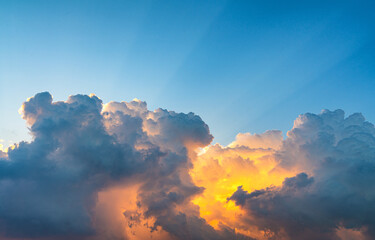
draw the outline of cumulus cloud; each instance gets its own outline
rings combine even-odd
[[[7,237],[84,236],[93,234],[91,212],[95,204],[96,192],[109,184],[111,180],[129,176],[138,165],[143,165],[142,156],[129,146],[122,145],[113,140],[113,137],[106,133],[102,123],[101,106],[101,101],[98,97],[80,95],[72,96],[65,102],[53,103],[50,93],[40,93],[23,104],[20,112],[29,125],[30,131],[34,138],[31,143],[21,142],[13,149],[8,149],[8,156],[0,162],[0,211],[1,231]]]
[[[31,142],[21,142],[7,149],[0,149],[0,238],[5,239],[85,239],[89,240],[112,239],[259,239],[328,239],[359,239],[363,240],[375,238],[375,189],[371,186],[375,179],[375,129],[360,113],[346,117],[343,111],[324,111],[320,114],[303,114],[296,119],[293,128],[284,140],[280,131],[271,130],[261,134],[240,133],[229,146],[210,145],[213,138],[208,127],[199,116],[192,113],[185,114],[161,109],[149,111],[146,103],[136,99],[129,102],[112,102],[105,104],[95,95],[71,95],[66,101],[54,102],[50,94],[45,92],[28,99],[21,107],[20,113],[27,123],[33,138]]]
[[[266,149],[269,148],[274,149],[278,149],[282,143],[283,138],[282,136],[282,132],[278,130],[269,130],[261,134],[240,133],[236,135],[236,140],[230,144],[229,145],[228,147],[245,146],[251,148],[262,148]]]
[[[345,119],[343,110],[330,111],[326,110],[319,114],[305,114],[298,117],[281,148],[275,155],[279,162],[275,169],[297,169],[301,172],[293,177],[285,179],[282,186],[265,188],[249,192],[240,187],[228,200],[232,200],[248,214],[241,219],[249,225],[254,225],[265,231],[270,231],[273,239],[347,239],[348,234],[363,239],[375,239],[375,207],[375,189],[372,184],[375,179],[375,130],[373,125],[365,120],[361,114],[353,114]]]
[[[192,113],[186,114],[160,109],[148,112],[146,103],[138,100],[130,102],[113,102],[103,105],[102,101],[94,95],[80,95],[70,96],[67,101],[53,102],[52,97],[47,91],[30,98],[22,105],[20,112],[28,125],[33,138],[32,142],[21,142],[1,155],[0,166],[0,234],[7,238],[20,238],[55,239],[61,238],[80,239],[123,239],[132,238],[135,233],[131,231],[124,231],[121,221],[128,221],[128,227],[146,222],[148,232],[161,232],[154,235],[182,239],[221,239],[231,233],[227,227],[217,231],[200,218],[198,207],[190,202],[192,197],[203,192],[203,188],[195,185],[192,181],[188,171],[192,166],[191,159],[195,156],[194,148],[207,146],[213,140],[207,125],[196,115]],[[118,201],[118,209],[107,211],[111,201]],[[121,195],[111,197],[116,188],[120,189]],[[106,219],[112,223],[107,225],[110,229],[103,229]],[[121,213],[122,219],[115,221]]]

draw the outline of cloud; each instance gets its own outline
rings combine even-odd
[[[200,218],[198,207],[190,202],[193,197],[202,193],[204,189],[195,185],[189,174],[196,148],[208,145],[213,140],[207,125],[196,115],[192,113],[186,114],[160,109],[148,112],[146,103],[138,100],[130,102],[113,102],[103,105],[102,101],[94,95],[80,95],[70,96],[67,101],[53,102],[52,97],[47,91],[30,98],[22,105],[20,112],[27,123],[34,140],[30,142],[21,142],[12,149],[8,149],[7,155],[3,154],[0,163],[0,233],[5,238],[75,239],[128,239],[137,234],[128,229],[124,230],[123,221],[133,221],[128,227],[147,222],[147,226],[137,226],[143,231],[154,232],[154,236],[183,239],[221,239],[231,233],[228,229],[217,231]],[[108,206],[115,201],[119,202],[115,209],[109,209]],[[106,230],[102,227],[106,221],[111,222]],[[129,210],[137,213],[129,218]],[[134,216],[139,216],[139,221],[134,220]]]
[[[112,239],[260,239],[328,239],[359,239],[363,240],[375,238],[375,190],[372,184],[375,179],[375,129],[360,113],[346,117],[342,110],[331,111],[325,110],[320,114],[307,113],[299,116],[284,140],[280,131],[271,130],[261,134],[240,133],[229,146],[210,145],[213,138],[208,127],[199,116],[192,113],[185,114],[161,109],[149,111],[146,103],[136,99],[130,102],[112,102],[105,104],[95,95],[71,95],[66,101],[54,102],[50,93],[44,92],[31,97],[22,105],[20,112],[27,123],[33,138],[31,142],[20,142],[5,150],[0,150],[0,238],[5,239],[82,239],[89,240]]]
[[[228,228],[224,226],[216,230],[206,223],[204,219],[199,217],[199,208],[191,202],[192,198],[202,193],[205,188],[195,186],[188,171],[192,168],[192,159],[196,157],[195,149],[209,144],[213,140],[208,127],[200,118],[192,113],[185,114],[159,109],[152,112],[147,111],[146,104],[139,101],[128,103],[109,103],[104,107],[107,130],[115,135],[118,141],[133,142],[135,138],[135,149],[151,149],[157,147],[161,154],[158,158],[152,157],[148,161],[154,161],[154,165],[144,174],[138,193],[138,201],[139,209],[143,214],[136,211],[125,212],[125,216],[132,219],[131,226],[142,224],[142,218],[151,218],[155,220],[149,230],[154,231],[159,226],[177,239],[226,239],[228,235],[239,236],[239,234],[228,232]],[[136,126],[135,131],[129,131],[129,125]],[[140,120],[130,121],[129,116],[132,116]],[[129,140],[128,136],[133,136]]]
[[[6,151],[5,153],[4,145],[1,143],[4,143],[4,140],[2,139],[0,139],[0,158],[6,157]]]
[[[365,120],[361,114],[353,114],[345,119],[343,110],[330,111],[326,110],[319,114],[305,114],[298,117],[279,151],[275,154],[279,162],[275,169],[297,169],[302,172],[295,176],[284,180],[282,186],[265,188],[250,192],[244,191],[241,186],[228,200],[233,200],[239,206],[246,211],[247,215],[241,220],[250,225],[254,225],[265,231],[270,231],[275,239],[340,239],[346,239],[344,235],[352,234],[360,232],[363,238],[371,239],[375,238],[375,207],[375,189],[371,183],[375,181],[375,130],[373,125]]]
[[[268,130],[262,134],[258,134],[242,133],[237,134],[236,139],[235,141],[228,145],[228,147],[245,146],[251,148],[262,148],[266,149],[269,148],[274,149],[278,149],[282,143],[283,138],[282,136],[282,132],[277,130]]]
[[[200,214],[209,224],[218,229],[221,223],[228,226],[240,233],[256,239],[264,239],[265,232],[258,229],[256,225],[248,224],[240,220],[242,215],[247,213],[233,203],[235,202],[227,199],[236,191],[239,186],[248,191],[252,191],[272,186],[277,186],[281,185],[285,178],[294,176],[296,172],[285,169],[281,169],[275,170],[279,163],[276,154],[283,141],[282,136],[280,131],[266,131],[265,133],[259,134],[238,134],[235,141],[227,146],[222,146],[218,144],[208,146],[200,153],[198,158],[194,162],[194,167],[190,173],[196,185],[205,187],[205,191],[199,195],[192,201],[200,207]]]
[[[50,93],[40,93],[23,104],[21,111],[24,118],[30,126],[30,131],[34,138],[31,143],[21,142],[13,149],[9,149],[7,159],[0,162],[0,211],[1,231],[8,237],[16,237],[73,236],[84,236],[93,234],[91,212],[95,204],[96,192],[109,184],[111,180],[129,176],[134,167],[134,160],[141,162],[142,156],[129,147],[116,143],[103,127],[101,113],[101,100],[94,96],[90,97],[82,95],[71,96],[66,102],[53,103]]]

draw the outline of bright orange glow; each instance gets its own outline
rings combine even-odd
[[[275,170],[278,163],[275,157],[275,153],[281,145],[282,138],[277,142],[273,135],[271,140],[263,137],[242,134],[237,140],[226,147],[217,144],[201,148],[195,142],[187,142],[183,143],[188,150],[188,155],[194,166],[187,175],[179,176],[189,182],[190,177],[195,185],[205,188],[204,192],[192,199],[190,204],[197,205],[176,205],[175,211],[190,214],[198,205],[200,216],[215,229],[220,229],[221,224],[231,227],[238,233],[259,239],[267,239],[266,233],[241,221],[245,218],[252,218],[232,201],[226,200],[242,185],[244,190],[251,192],[257,189],[261,189],[272,186],[280,186],[286,177],[293,177],[297,173],[285,170]],[[113,187],[99,193],[96,209],[96,227],[101,233],[101,237],[106,238],[108,231],[117,236],[123,236],[129,239],[172,239],[174,238],[160,227],[155,231],[151,232],[149,227],[156,221],[152,217],[144,218],[145,209],[137,205],[138,185],[129,184],[125,186]],[[136,146],[141,149],[148,146]],[[258,137],[262,142],[256,143]],[[258,148],[251,148],[252,144]],[[266,142],[270,144],[268,148]]]
[[[198,150],[198,156],[194,163],[194,168],[189,172],[195,184],[206,189],[203,194],[195,198],[192,202],[200,207],[200,216],[205,219],[212,226],[217,229],[220,222],[233,228],[238,232],[253,237],[262,238],[264,233],[255,229],[249,229],[249,226],[241,226],[240,220],[244,213],[233,201],[226,200],[236,191],[238,186],[243,186],[243,189],[250,192],[257,189],[261,189],[272,186],[280,186],[286,177],[290,177],[295,175],[295,173],[283,170],[275,171],[274,169],[277,164],[274,154],[277,149],[280,145],[276,143],[274,139],[268,148],[250,148],[248,144],[244,147],[246,138],[241,137],[241,142],[242,146],[235,142],[231,143],[228,147],[224,147],[218,144]],[[256,144],[255,140],[251,139],[251,144]],[[264,144],[264,138],[261,144]]]

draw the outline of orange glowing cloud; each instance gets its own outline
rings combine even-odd
[[[281,131],[270,131],[263,134],[258,134],[252,135],[248,133],[237,135],[236,140],[226,147],[216,144],[205,148],[194,162],[194,167],[190,172],[194,182],[197,186],[201,186],[205,188],[204,193],[194,199],[193,203],[197,204],[200,208],[200,216],[205,219],[212,226],[216,228],[221,224],[228,226],[243,234],[253,237],[261,237],[265,234],[259,231],[255,228],[250,229],[249,226],[244,226],[239,220],[244,213],[233,201],[228,201],[228,198],[241,186],[248,191],[281,185],[286,176],[294,176],[294,172],[282,171],[275,171],[275,167],[279,164],[274,155],[282,143]]]

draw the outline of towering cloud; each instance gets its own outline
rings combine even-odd
[[[375,178],[375,130],[373,125],[365,120],[361,114],[353,114],[345,119],[343,111],[337,110],[333,112],[325,110],[320,115],[310,114],[301,115],[295,122],[293,129],[288,132],[288,137],[276,155],[279,163],[275,170],[286,169],[294,169],[301,172],[284,180],[282,186],[265,188],[250,192],[246,191],[240,186],[236,192],[229,198],[246,211],[247,215],[242,218],[243,223],[254,225],[265,231],[269,231],[274,239],[337,239],[352,235],[345,239],[375,239],[375,189],[373,185]]]
[[[343,111],[324,111],[319,115],[305,114],[296,119],[293,129],[284,140],[280,131],[268,131],[262,134],[240,133],[234,142],[225,147],[218,144],[210,145],[212,137],[207,126],[200,117],[192,113],[186,114],[160,109],[149,111],[145,102],[136,99],[130,102],[112,102],[105,104],[96,96],[78,95],[70,96],[67,101],[54,102],[51,95],[47,92],[37,94],[22,105],[20,112],[27,123],[34,140],[30,142],[21,142],[10,148],[0,151],[0,238],[5,239],[85,239],[89,240],[110,239],[320,239],[375,239],[375,190],[372,186],[375,176],[375,131],[373,125],[365,121],[362,115],[355,114],[345,118]]]
[[[217,232],[199,216],[199,208],[190,202],[193,197],[203,192],[204,188],[194,185],[188,172],[192,165],[191,160],[196,156],[194,149],[208,145],[212,139],[207,125],[197,116],[192,113],[187,114],[177,113],[161,109],[152,112],[147,110],[146,103],[138,100],[118,103],[114,102],[103,105],[99,97],[82,95],[70,96],[66,102],[53,102],[52,97],[49,93],[45,92],[36,95],[25,102],[19,111],[29,126],[33,139],[30,143],[22,142],[8,149],[7,153],[1,151],[0,170],[0,234],[5,238],[68,239],[125,239],[129,238],[192,239],[223,239],[237,234],[227,227]]]

